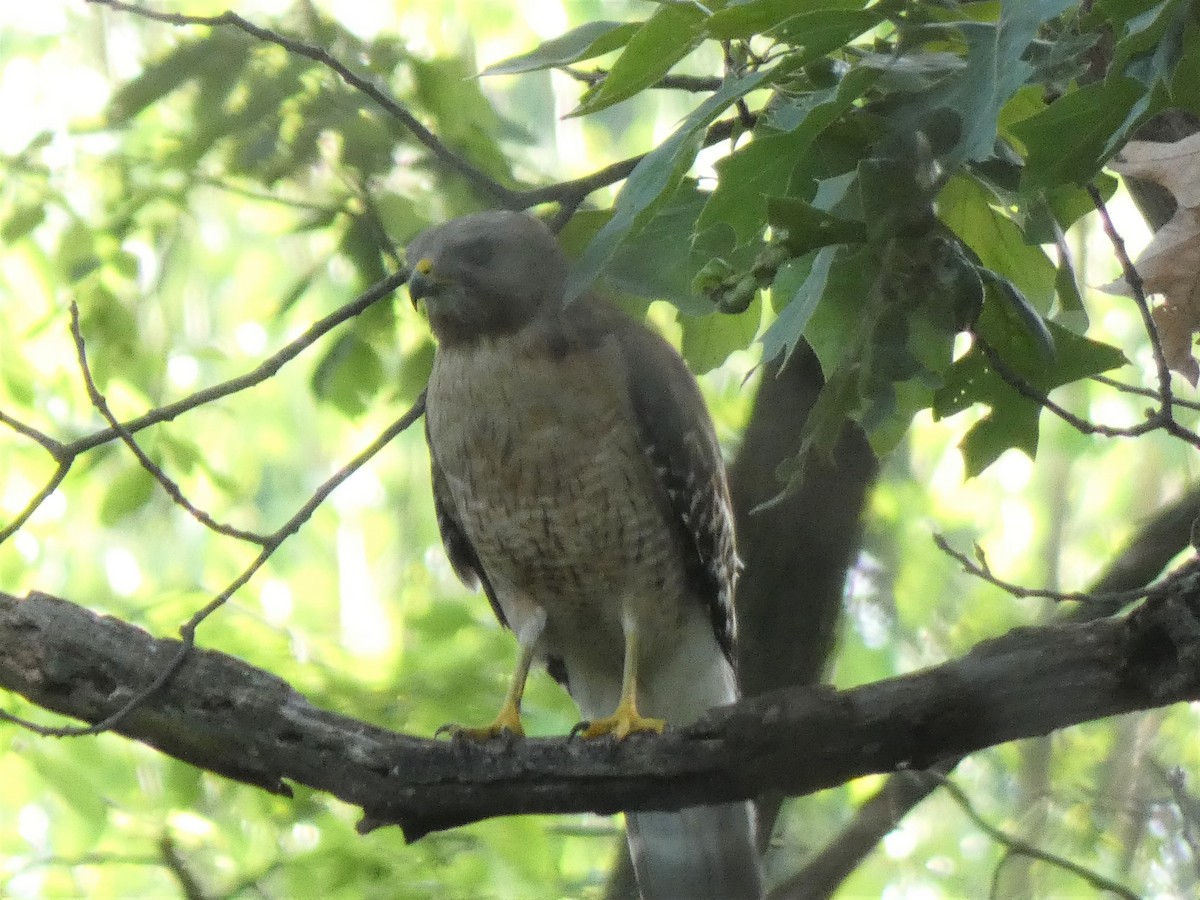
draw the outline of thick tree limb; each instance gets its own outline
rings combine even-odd
[[[1200,698],[1200,589],[1191,584],[1187,593],[1146,604],[1124,619],[1020,629],[981,644],[960,659],[916,673],[848,690],[794,687],[718,709],[692,728],[619,744],[560,739],[474,744],[417,739],[315,708],[281,679],[217,651],[194,650],[172,680],[124,719],[115,730],[189,763],[285,795],[287,779],[325,791],[365,810],[364,828],[396,823],[411,841],[431,832],[498,815],[665,808],[754,796],[768,790],[802,795],[864,774],[923,767],[994,744],[1124,712]],[[39,706],[89,721],[101,719],[152,678],[175,652],[178,641],[154,638],[137,627],[36,592],[22,601],[0,593],[0,686],[21,694]]]

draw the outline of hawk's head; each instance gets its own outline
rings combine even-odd
[[[406,252],[413,271],[408,283],[413,304],[424,299],[434,334],[441,343],[467,341],[483,336],[511,332],[523,326],[546,304],[562,302],[567,262],[554,236],[540,220],[521,212],[491,211],[461,217],[425,231],[411,241]]]

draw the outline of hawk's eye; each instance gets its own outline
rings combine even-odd
[[[496,247],[493,242],[484,238],[478,238],[462,244],[457,250],[464,262],[473,267],[480,267],[488,265],[491,261]]]

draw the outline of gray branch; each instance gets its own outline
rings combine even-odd
[[[512,814],[671,808],[754,796],[770,790],[800,796],[865,774],[924,768],[989,746],[1116,714],[1200,699],[1200,588],[1189,583],[1185,591],[1144,604],[1126,618],[1019,629],[978,645],[959,660],[842,692],[828,687],[788,688],[715,710],[694,727],[619,743],[561,739],[498,741],[484,745],[409,737],[315,707],[280,678],[220,652],[195,649],[169,682],[121,721],[115,731],[204,769],[284,795],[291,780],[331,794],[364,810],[363,829],[397,823],[408,839],[490,817]],[[0,593],[0,685],[44,708],[90,722],[102,720],[150,681],[177,651],[178,640],[155,638],[138,627],[35,592],[23,600]]]

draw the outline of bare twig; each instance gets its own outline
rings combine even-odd
[[[519,209],[518,193],[500,184],[453,151],[411,113],[371,79],[355,72],[321,47],[309,44],[257,25],[229,10],[214,17],[161,12],[121,0],[87,0],[87,2],[173,25],[198,25],[210,27],[233,27],[262,41],[275,44],[291,52],[315,61],[337,74],[346,83],[372,100],[389,115],[400,123],[443,164],[502,205]]]
[[[1098,374],[1090,376],[1091,380],[1122,392],[1155,400],[1161,402],[1161,398],[1157,391],[1152,389],[1125,383],[1103,375]],[[1173,397],[1173,405],[1195,411],[1200,411],[1200,402]]]
[[[119,424],[130,436],[152,425],[173,420],[183,413],[254,386],[272,377],[285,365],[338,325],[356,316],[375,303],[388,296],[406,281],[409,273],[404,269],[387,276],[350,302],[314,323],[304,332],[249,372],[201,390],[173,403],[153,409],[144,415]],[[59,463],[49,480],[8,525],[0,529],[0,543],[6,541],[24,525],[36,510],[64,480],[77,457],[87,451],[117,439],[122,435],[112,425],[66,444],[57,441],[8,416],[4,416],[3,423],[36,441]]]
[[[1007,364],[994,347],[978,334],[973,334],[973,339],[987,358],[989,363],[998,376],[1016,391],[1058,417],[1081,433],[1109,437],[1134,437],[1162,429],[1165,425],[1159,412],[1152,412],[1147,415],[1147,421],[1136,426],[1118,427],[1095,423],[1074,414],[1049,398],[1048,394],[1028,381]]]
[[[66,477],[70,470],[74,459],[72,456],[60,462],[51,476],[7,526],[0,528],[0,544],[2,544],[23,527],[28,520],[41,505],[58,487]]]
[[[1158,377],[1161,406],[1161,414],[1166,422],[1172,422],[1173,391],[1171,385],[1171,374],[1152,313],[1142,278],[1128,254],[1124,241],[1115,226],[1109,214],[1102,194],[1097,186],[1089,183],[1086,188],[1094,206],[1100,216],[1104,232],[1109,239],[1122,270],[1124,278],[1131,291],[1147,334],[1151,342]]]
[[[182,413],[254,386],[272,377],[285,365],[338,325],[355,317],[380,300],[390,295],[407,281],[409,270],[403,269],[389,275],[373,285],[353,300],[314,323],[299,336],[247,373],[201,390],[171,404],[156,408],[142,416],[121,424],[131,434],[153,425],[172,420]],[[66,445],[66,452],[75,455],[118,438],[118,433],[110,426]]]
[[[164,867],[173,875],[185,900],[209,900],[209,896],[187,864],[174,840],[169,832],[164,832],[159,842],[159,847]]]
[[[928,773],[940,781],[942,786],[975,825],[995,841],[1008,849],[1005,859],[1012,855],[1024,856],[1041,861],[1062,869],[1084,880],[1095,889],[1114,893],[1128,900],[1139,900],[1139,896],[1123,885],[1075,862],[1040,848],[989,823],[974,807],[967,795],[952,780],[934,773]]]
[[[53,457],[60,461],[66,455],[64,446],[61,442],[26,424],[6,414],[0,409],[0,423],[37,443]]]
[[[343,205],[328,205],[290,197],[285,197],[265,191],[256,190],[252,188],[235,184],[213,176],[196,173],[191,176],[192,183],[207,186],[226,193],[261,202],[274,204],[297,210],[325,215],[334,215],[348,211]]]
[[[647,155],[640,154],[605,167],[589,175],[576,179],[527,190],[519,193],[520,207],[524,208],[544,203],[555,203],[575,208],[590,194],[596,190],[612,185],[626,178]],[[715,123],[708,128],[702,142],[703,147],[707,147],[726,139],[742,126],[737,119],[726,119]]]
[[[230,26],[313,60],[329,68],[349,85],[362,92],[411,132],[415,138],[448,167],[502,206],[513,209],[524,209],[546,203],[554,203],[572,211],[592,192],[624,180],[646,155],[640,154],[611,164],[587,176],[524,190],[516,190],[503,186],[454,152],[398,102],[367,77],[358,74],[323,49],[256,25],[230,11],[214,16],[200,16],[160,12],[120,0],[86,0],[91,3],[174,25]],[[739,108],[739,119],[718,122],[710,127],[704,139],[704,146],[710,146],[727,138],[738,130],[754,126],[755,117],[743,108]],[[693,81],[680,75],[679,87],[689,83],[689,89],[704,90],[721,81],[702,79]]]
[[[181,507],[200,523],[214,532],[265,547],[269,540],[267,536],[216,521],[212,516],[189,501],[177,483],[173,480],[143,451],[134,438],[118,421],[95,383],[87,357],[85,341],[81,328],[79,310],[73,301],[70,305],[71,331],[76,349],[78,362],[89,398],[94,406],[135,456],[142,468],[156,480],[176,505]]]
[[[294,515],[268,537],[260,552],[248,566],[216,596],[194,614],[180,629],[181,640],[176,651],[151,682],[110,715],[88,727],[49,727],[0,711],[0,718],[20,725],[43,736],[66,737],[89,735],[111,730],[167,683],[185,662],[194,644],[196,628],[208,617],[227,602],[232,595],[250,580],[284,541],[297,532],[332,492],[393,439],[413,424],[424,412],[424,392],[410,409],[348,463],[326,480],[297,511]]]
[[[1145,597],[1165,595],[1180,583],[1181,579],[1200,572],[1200,560],[1192,559],[1168,575],[1146,586],[1124,591],[1102,592],[1075,591],[1071,592],[1030,588],[1000,579],[991,572],[982,548],[976,545],[975,560],[952,547],[942,534],[933,534],[933,541],[940,550],[954,559],[969,573],[996,586],[1015,597],[1024,598],[1038,598],[1064,602],[1092,602],[1123,606]]]

